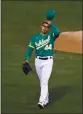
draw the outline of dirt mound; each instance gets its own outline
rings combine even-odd
[[[55,50],[58,50],[68,52],[81,53],[82,53],[82,31],[77,31],[73,32],[62,32],[59,37],[59,38],[56,39],[55,44]]]

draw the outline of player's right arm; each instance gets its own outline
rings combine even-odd
[[[45,20],[45,22],[47,22],[50,26],[53,31],[52,34],[52,38],[53,36],[54,40],[59,37],[60,33],[59,29],[58,29],[56,25],[55,27],[55,23],[54,25],[50,20]]]
[[[33,36],[29,43],[28,48],[26,52],[25,58],[25,62],[28,62],[30,58],[35,47],[34,38]]]
[[[57,26],[54,26],[56,25],[51,22],[50,24],[50,28],[51,27],[53,31],[52,35],[53,35],[54,40],[59,37],[60,33],[59,28],[58,30]]]

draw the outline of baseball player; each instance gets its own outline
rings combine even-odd
[[[53,64],[53,55],[54,43],[56,39],[56,37],[57,39],[60,33],[59,29],[49,20],[45,20],[45,22],[44,20],[41,26],[41,32],[38,33],[32,36],[31,40],[30,40],[26,54],[26,58],[25,63],[29,63],[29,60],[34,49],[35,49],[35,66],[36,70],[40,83],[40,95],[38,105],[40,108],[44,108],[49,102],[49,98],[48,85],[49,79],[51,75]],[[50,32],[50,27],[53,30],[51,31]]]

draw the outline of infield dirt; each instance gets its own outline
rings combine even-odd
[[[69,32],[62,32],[59,37],[60,38],[56,39],[55,46],[55,50],[58,50],[68,52],[79,53],[83,53],[82,50],[82,31],[71,31]]]

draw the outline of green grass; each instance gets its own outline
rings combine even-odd
[[[42,110],[38,109],[36,105],[38,101],[39,95],[39,81],[36,75],[36,73],[34,67],[34,60],[31,60],[31,65],[34,71],[27,76],[26,76],[23,74],[21,66],[22,62],[23,61],[19,60],[18,61],[19,53],[23,54],[23,52],[19,50],[22,49],[19,47],[18,49],[16,48],[15,54],[17,55],[16,60],[13,57],[13,59],[2,64],[2,112],[13,113],[13,112],[26,113],[24,112],[28,113],[32,112],[37,113],[42,112],[46,113],[50,112],[63,113],[79,113],[81,112],[82,94],[82,87],[81,89],[82,83],[82,66],[81,64],[82,60],[82,56],[78,54],[74,54],[61,52],[56,52],[56,54],[54,56],[54,62],[53,71],[50,79],[49,86],[50,94],[52,98],[52,102],[51,103],[46,109]]]
[[[56,18],[53,20],[60,29],[62,31],[77,30],[81,30],[82,28],[82,7],[81,2],[70,2],[66,1],[62,2],[61,1],[51,2],[25,2],[7,1],[3,2],[2,3],[2,113],[55,113],[81,113],[82,107],[82,55],[80,54],[67,53],[58,51],[57,50],[54,54],[54,64],[52,74],[49,82],[49,86],[50,94],[52,98],[52,101],[48,107],[43,110],[41,110],[36,106],[39,98],[39,92],[40,90],[39,85],[39,81],[36,74],[35,70],[34,61],[34,56],[31,57],[30,63],[32,67],[33,71],[33,72],[26,76],[24,74],[22,70],[22,64],[24,60],[25,53],[27,48],[28,42],[30,39],[32,34],[39,31],[39,27],[41,23],[45,18],[45,13],[48,9],[52,8],[56,10],[57,14]]]

